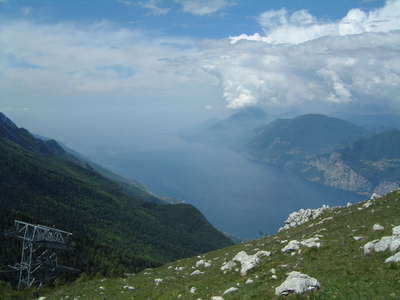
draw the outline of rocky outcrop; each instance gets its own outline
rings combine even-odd
[[[308,291],[316,290],[320,288],[320,284],[318,280],[300,272],[292,271],[283,283],[275,289],[275,294],[278,296],[286,296],[293,293],[298,294],[302,294]]]
[[[340,153],[334,152],[329,155],[321,155],[305,161],[303,168],[300,172],[304,174],[307,180],[323,184],[332,187],[353,192],[364,194],[369,194],[373,188],[373,184],[364,177],[356,172],[342,160]]]
[[[400,182],[387,181],[383,181],[385,182],[382,182],[377,186],[374,188],[374,193],[381,195],[383,195],[391,192],[400,188]]]
[[[285,225],[279,229],[279,231],[286,230],[293,227],[296,227],[305,223],[311,220],[313,220],[317,218],[328,209],[329,209],[329,206],[325,205],[324,205],[320,208],[314,209],[301,209],[298,211],[293,212],[290,214],[285,222]]]

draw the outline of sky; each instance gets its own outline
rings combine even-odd
[[[15,0],[0,0],[0,110],[19,125],[35,133],[56,139],[102,163],[125,158],[131,153],[184,151],[187,146],[177,149],[177,143],[169,137],[212,118],[221,118],[241,109],[254,106],[260,107],[272,115],[291,115],[304,113],[347,114],[400,114],[400,0],[338,0],[334,1],[298,0]],[[136,165],[124,165],[126,175],[142,172],[130,172]]]
[[[90,110],[97,106],[99,110],[117,106],[147,106],[183,111],[182,115],[213,116],[227,110],[259,105],[271,111],[330,111],[354,109],[380,111],[399,111],[400,64],[399,60],[400,38],[400,0],[375,1],[371,0],[306,1],[292,0],[259,1],[207,0],[100,0],[96,1],[82,0],[71,1],[57,0],[0,0],[0,110],[17,114],[31,110],[67,112],[72,109]]]

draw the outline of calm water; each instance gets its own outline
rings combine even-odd
[[[202,211],[211,223],[224,232],[230,233],[241,238],[257,238],[261,232],[270,234],[276,232],[290,212],[302,208],[316,208],[324,204],[333,205],[343,205],[349,202],[359,201],[363,198],[356,195],[320,186],[306,182],[282,170],[257,164],[247,160],[239,154],[226,148],[187,142],[177,137],[169,136],[163,136],[164,142],[157,141],[157,147],[153,147],[149,144],[110,153],[97,153],[93,158],[123,175],[136,179],[148,186],[151,191],[160,195],[173,197],[194,205]]]

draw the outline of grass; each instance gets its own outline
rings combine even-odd
[[[128,275],[123,278],[99,278],[89,279],[85,276],[72,283],[60,287],[41,290],[40,293],[48,300],[73,299],[104,300],[115,299],[122,300],[141,299],[145,300],[196,299],[208,300],[213,296],[222,296],[223,292],[231,287],[239,287],[238,291],[224,296],[225,300],[279,299],[274,294],[275,287],[279,286],[286,278],[286,273],[294,270],[302,272],[318,279],[321,285],[321,290],[301,296],[289,296],[290,299],[400,299],[400,264],[385,264],[384,259],[393,254],[387,252],[364,256],[362,247],[366,242],[391,234],[392,227],[400,224],[400,192],[398,191],[376,200],[371,207],[359,210],[362,204],[344,208],[332,208],[317,219],[275,235],[207,253],[201,256],[180,260],[155,269],[149,269],[135,275]],[[260,264],[244,277],[234,271],[224,274],[219,270],[223,263],[233,258],[241,250],[253,255],[258,249],[272,251],[272,256],[262,258]],[[281,253],[281,248],[287,244],[281,241],[302,240],[316,235],[320,233],[322,245],[320,249],[306,249],[302,248],[302,252],[293,256]],[[208,268],[194,266],[200,258],[211,262],[212,266]],[[384,231],[373,232],[372,227],[377,222],[385,227]],[[271,278],[270,268],[276,268],[277,281]],[[203,275],[189,276],[196,269],[203,271]],[[160,277],[164,281],[156,287],[155,280]],[[354,241],[353,236],[363,236],[364,240]],[[248,278],[254,279],[254,283],[250,284],[245,283]],[[123,289],[126,285],[135,287],[134,290]],[[196,288],[196,294],[189,293],[192,287]],[[175,271],[176,267],[184,267],[183,271]],[[321,223],[326,217],[334,218]]]

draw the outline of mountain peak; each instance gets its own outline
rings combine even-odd
[[[0,113],[0,126],[5,126],[13,129],[17,129],[18,128],[15,124],[15,123],[10,120],[6,115],[1,112]]]

